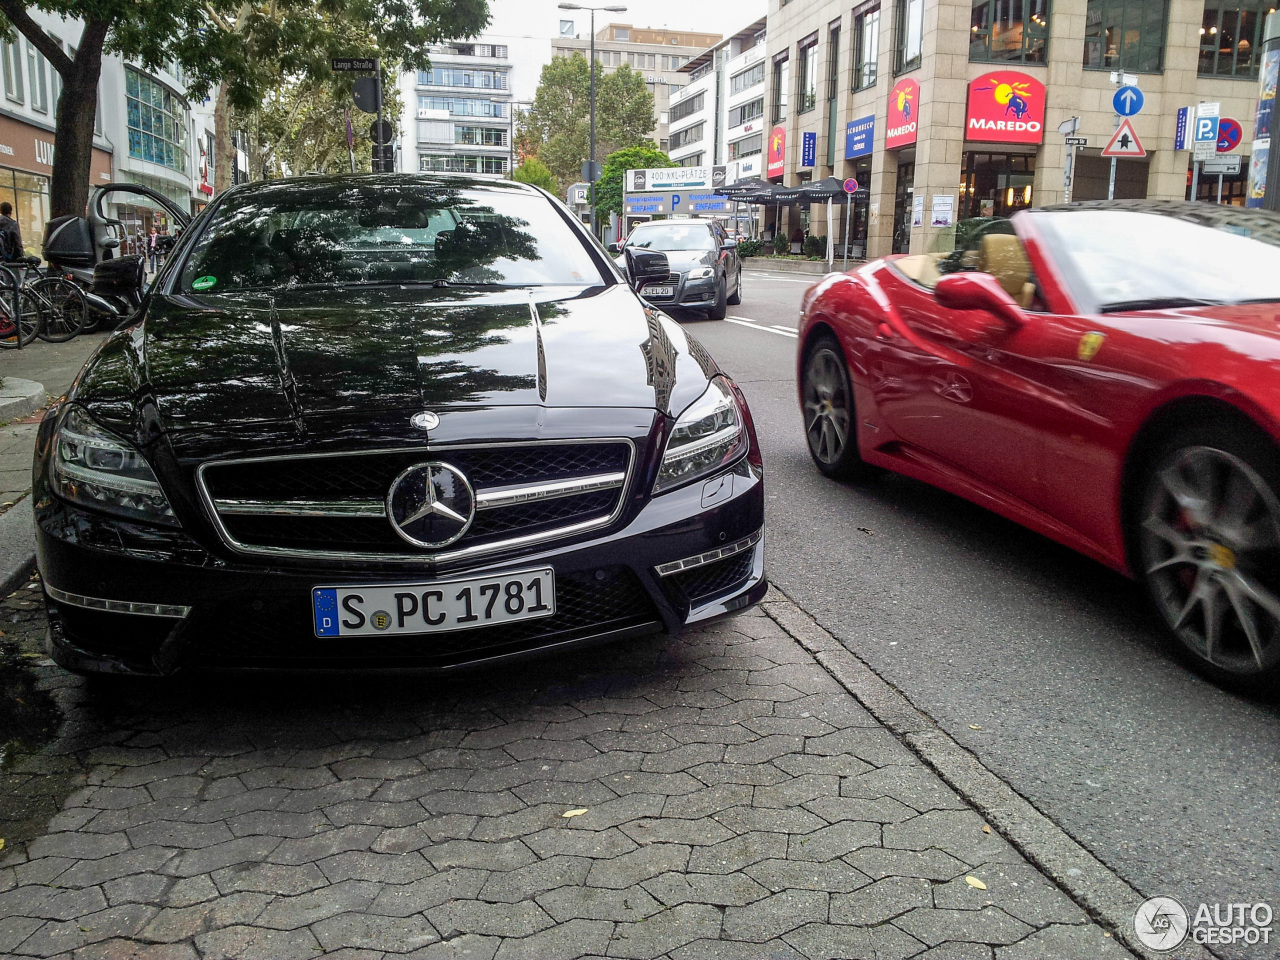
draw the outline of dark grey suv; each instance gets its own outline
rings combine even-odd
[[[619,254],[627,246],[664,252],[667,256],[671,271],[667,281],[650,283],[642,290],[645,299],[661,307],[703,309],[710,319],[724,319],[727,306],[742,303],[742,279],[736,241],[729,239],[720,225],[712,220],[690,219],[673,219],[645,223],[637,226],[623,244],[612,247]],[[618,264],[623,267],[624,256],[618,256]]]

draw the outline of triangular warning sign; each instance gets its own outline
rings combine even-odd
[[[1146,152],[1133,127],[1129,118],[1123,118],[1118,127],[1102,152],[1102,157],[1119,157],[1140,158],[1146,156]]]

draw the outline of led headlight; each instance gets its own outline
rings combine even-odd
[[[713,379],[704,394],[681,415],[670,435],[654,489],[657,494],[714,472],[733,462],[747,451],[748,441],[744,415],[732,390],[722,378]]]
[[[703,267],[690,270],[688,274],[688,279],[693,280],[711,278],[714,274],[714,269],[710,267]]]
[[[138,449],[100,427],[81,409],[72,407],[63,418],[55,437],[52,464],[52,486],[59,496],[86,507],[141,521],[177,526],[178,521],[153,471]]]

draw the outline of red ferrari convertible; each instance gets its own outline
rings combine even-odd
[[[1201,203],[1137,201],[1075,204],[1021,212],[1009,220],[960,223],[955,252],[887,257],[817,283],[804,297],[797,364],[807,443],[817,467],[830,477],[851,478],[871,467],[886,468],[949,490],[1139,579],[1167,624],[1181,654],[1214,681],[1251,690],[1276,690],[1280,676],[1280,215]]]

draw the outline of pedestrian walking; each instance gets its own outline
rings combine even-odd
[[[146,250],[150,268],[150,272],[153,274],[157,272],[158,245],[158,230],[153,226],[150,230],[146,240]]]
[[[12,217],[13,207],[8,201],[0,202],[0,259],[10,262],[22,260],[25,256],[19,224]]]

